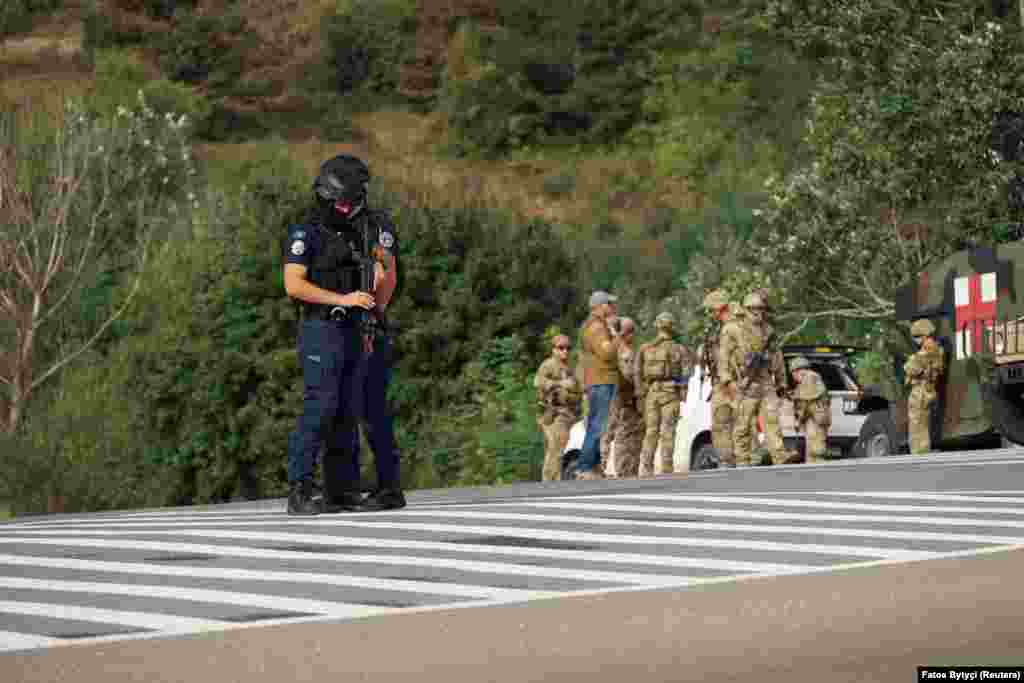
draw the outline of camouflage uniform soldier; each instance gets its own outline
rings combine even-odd
[[[905,383],[911,386],[908,402],[908,413],[910,448],[912,454],[928,452],[931,448],[930,431],[930,409],[937,397],[936,389],[937,383],[943,372],[945,363],[943,353],[934,337],[935,325],[928,319],[918,319],[911,325],[911,333],[916,344],[920,345],[920,350],[913,354],[904,365]]]
[[[763,316],[766,307],[764,297],[757,291],[746,296],[743,304],[749,316],[745,320],[728,322],[722,329],[719,362],[719,378],[723,391],[734,400],[733,444],[737,465],[751,465],[755,419],[768,397],[776,398],[776,383],[782,363],[781,353],[770,350],[772,329],[764,323]],[[780,443],[769,440],[768,446],[773,462],[784,462],[787,456]]]
[[[797,431],[803,431],[805,435],[806,455],[806,463],[812,463],[824,459],[827,449],[827,433],[831,423],[831,406],[828,391],[819,374],[811,369],[810,363],[806,358],[798,357],[789,366],[797,385],[793,393],[795,426]]]
[[[634,361],[634,378],[638,396],[643,407],[645,431],[639,469],[639,477],[649,477],[654,475],[654,455],[660,441],[661,473],[670,473],[674,470],[673,457],[675,435],[683,389],[691,370],[685,349],[672,341],[672,332],[675,321],[671,313],[663,312],[658,315],[655,322],[657,333],[655,340],[641,346]]]
[[[703,376],[708,378],[712,387],[710,396],[712,443],[719,457],[720,464],[724,467],[735,467],[735,457],[733,453],[733,410],[731,398],[719,388],[718,358],[722,326],[730,317],[729,302],[725,294],[720,290],[714,290],[705,297],[703,304],[705,309],[714,321],[701,346],[701,364]]]
[[[634,376],[634,364],[636,352],[633,347],[635,325],[631,318],[621,318],[621,334],[622,344],[619,349],[618,358],[620,380],[613,403],[615,407],[614,433],[611,440],[615,445],[615,455],[614,468],[616,477],[636,477],[638,473],[639,457],[645,428],[637,397]]]
[[[552,355],[542,363],[535,376],[534,385],[537,390],[538,408],[538,423],[545,438],[545,456],[542,475],[544,481],[561,479],[561,457],[574,422],[579,419],[582,390],[567,361],[570,345],[569,337],[559,334],[553,340]]]
[[[781,400],[785,394],[788,387],[784,363],[778,349],[774,349],[771,366],[774,385],[774,391],[768,394],[762,404],[760,414],[763,421],[765,444],[770,455],[772,464],[781,464],[799,460],[799,453],[785,449],[780,420]],[[762,291],[757,291],[765,305],[762,315],[770,312],[767,303],[767,295]],[[769,321],[765,320],[764,325],[769,331],[769,340],[773,337],[773,329]]]

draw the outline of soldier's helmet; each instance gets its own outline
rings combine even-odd
[[[929,337],[935,334],[935,323],[934,323],[926,318],[922,318],[919,320],[915,320],[913,325],[910,326],[910,336],[915,337]]]
[[[790,362],[790,370],[793,371],[812,367],[808,359],[802,356],[799,356]]]
[[[708,293],[703,300],[703,305],[705,309],[709,309],[716,310],[729,304],[728,298],[722,290],[717,289]]]
[[[743,301],[744,308],[751,310],[764,310],[768,308],[766,297],[759,291],[755,290],[746,296]]]
[[[675,318],[673,314],[669,312],[660,312],[655,320],[655,324],[656,328],[672,328],[675,324]]]

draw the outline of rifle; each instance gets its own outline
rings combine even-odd
[[[701,348],[701,359],[702,377],[711,382],[711,390],[706,400],[710,402],[714,394],[714,389],[717,382],[717,360],[715,357],[719,340],[719,334],[709,334],[705,338]],[[711,350],[712,345],[716,348]]]
[[[370,221],[367,217],[362,226],[363,248],[358,258],[360,274],[360,290],[372,294],[374,290],[375,268],[375,260],[373,254],[373,248],[376,244],[376,240],[370,238]],[[359,326],[362,331],[363,350],[365,355],[373,353],[373,342],[380,329],[378,317],[374,310],[358,309],[357,313]]]

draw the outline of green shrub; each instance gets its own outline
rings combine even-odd
[[[342,93],[360,89],[378,93],[391,93],[397,88],[399,67],[413,49],[416,26],[416,3],[410,0],[349,0],[339,3],[335,13],[324,18],[322,29],[322,48],[331,88]]]
[[[0,499],[7,500],[14,515],[46,512],[51,498],[59,498],[65,512],[112,509],[171,503],[164,495],[175,484],[171,473],[148,464],[138,457],[137,436],[131,429],[132,413],[130,400],[118,395],[124,384],[124,366],[109,362],[101,365],[99,356],[93,356],[93,364],[79,366],[65,374],[61,389],[46,408],[45,419],[29,422],[19,437],[0,438],[4,456],[0,461]]]
[[[83,8],[82,21],[83,36],[82,41],[82,50],[88,61],[92,61],[96,50],[104,48],[129,46],[144,43],[148,35],[139,24],[128,22],[116,22],[113,15],[107,10],[105,5],[95,0],[87,0]]]
[[[273,82],[267,79],[252,79],[250,80],[242,80],[230,86],[229,91],[230,95],[236,97],[264,97],[274,94],[276,86]]]
[[[5,0],[0,6],[0,38],[29,31],[32,27],[35,18],[42,13],[60,9],[64,4],[63,0]]]
[[[482,33],[464,21],[453,39],[457,59],[448,58],[440,99],[449,123],[448,148],[455,153],[494,154],[527,144],[614,143],[642,117],[644,91],[650,82],[649,71],[651,56],[661,44],[672,39],[679,25],[690,25],[697,5],[669,0],[584,0],[572,3],[552,3],[546,0],[513,0],[499,4],[501,29]]]
[[[523,340],[517,335],[494,339],[482,351],[478,362],[481,374],[481,378],[488,389],[481,413],[478,441],[480,445],[469,459],[459,480],[462,485],[494,484],[541,479],[544,453],[543,437],[536,423],[536,394],[532,384],[534,368],[526,362],[530,358]]]
[[[544,178],[543,187],[545,194],[552,197],[560,197],[570,194],[575,190],[576,184],[576,173],[570,170],[550,175]]]
[[[265,119],[255,112],[240,112],[228,106],[222,102],[215,102],[209,108],[205,117],[197,122],[195,132],[197,138],[205,141],[216,142],[238,142],[248,139],[264,137],[271,130]]]
[[[161,68],[171,80],[193,84],[211,80],[214,87],[223,88],[235,82],[242,72],[242,48],[256,39],[246,28],[246,21],[237,8],[232,8],[226,15],[203,15],[188,11],[177,13],[173,30],[168,33],[159,46]]]
[[[187,11],[195,8],[198,0],[142,0],[142,5],[147,16],[156,19],[171,19],[179,11]]]
[[[86,102],[89,108],[105,116],[112,116],[121,108],[130,108],[137,104],[140,91],[150,108],[160,115],[172,114],[176,116],[187,115],[192,131],[210,116],[212,107],[204,97],[184,85],[164,79],[151,80],[140,62],[128,52],[116,49],[104,49],[95,54],[95,85]]]
[[[346,141],[352,139],[354,131],[351,117],[349,113],[342,109],[334,109],[326,112],[321,121],[321,136],[323,140],[334,142]]]

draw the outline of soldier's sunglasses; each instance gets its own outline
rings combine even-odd
[[[571,348],[568,346],[560,345],[562,346],[555,346],[554,348],[557,350],[568,350]]]

